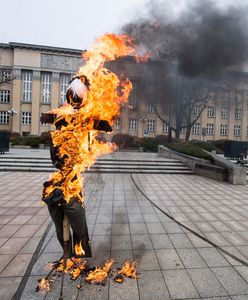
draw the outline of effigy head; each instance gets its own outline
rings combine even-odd
[[[90,87],[90,84],[88,78],[84,75],[81,75],[73,77],[67,89],[66,97],[68,104],[72,105],[74,107],[79,107],[85,104],[87,95]]]

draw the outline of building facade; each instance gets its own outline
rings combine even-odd
[[[16,43],[11,43],[7,44],[0,44],[0,130],[6,130],[24,135],[30,134],[39,136],[42,132],[51,130],[50,125],[40,124],[40,118],[41,114],[57,107],[65,101],[65,96],[67,87],[71,78],[83,63],[82,54],[82,50],[69,49]]]
[[[41,114],[58,107],[65,102],[66,90],[70,80],[83,63],[82,50],[71,49],[16,43],[0,44],[0,130],[6,130],[24,135],[30,134],[37,135],[53,129],[51,125],[41,124],[40,119]],[[190,139],[205,140],[214,140],[223,139],[248,141],[248,79],[245,75],[234,88],[226,89],[222,87],[210,93],[205,108],[191,130]],[[153,98],[150,102],[146,97],[139,83],[139,79],[149,72],[148,67],[153,67],[147,65],[140,69],[136,66],[128,75],[133,83],[133,90],[128,102],[122,107],[120,116],[116,120],[114,126],[114,133],[128,134],[139,137],[154,137],[158,135],[168,135],[168,124],[162,122],[158,116],[153,104]],[[196,118],[201,109],[196,106],[192,111],[192,119]],[[180,138],[185,139],[186,130],[182,126]],[[161,113],[166,120],[168,113],[165,106]],[[122,64],[121,69],[125,68],[126,64]]]

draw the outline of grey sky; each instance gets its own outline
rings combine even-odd
[[[113,32],[118,33],[120,27],[124,24],[132,19],[137,15],[142,15],[146,0],[53,0],[0,0],[1,5],[0,32],[0,42],[4,43],[13,42],[19,42],[72,48],[85,49],[91,45],[95,38],[107,32]]]
[[[95,38],[107,32],[111,32],[118,33],[120,28],[125,24],[132,20],[146,16],[146,12],[150,7],[148,3],[152,2],[157,12],[163,15],[165,11],[168,19],[178,16],[179,12],[188,7],[190,2],[205,0],[0,0],[1,5],[0,32],[0,42],[4,43],[13,42],[17,42],[82,49],[87,49],[94,42]],[[233,0],[214,0],[214,3],[224,7],[233,2]],[[248,3],[248,0],[236,0],[235,3]]]

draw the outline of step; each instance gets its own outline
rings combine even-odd
[[[181,170],[175,170],[177,169],[171,170],[156,170],[150,169],[152,170],[134,169],[102,169],[98,168],[100,169],[90,169],[85,171],[85,173],[127,173],[156,174],[193,174],[195,173],[191,170],[187,169]],[[0,167],[0,171],[21,171],[44,172],[48,172],[50,173],[55,171],[55,169],[53,168],[44,168],[24,167],[19,167],[11,166],[13,167],[3,168],[5,167]]]

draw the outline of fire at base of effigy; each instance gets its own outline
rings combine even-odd
[[[129,260],[124,261],[121,268],[114,270],[111,269],[115,262],[112,258],[106,261],[102,267],[98,266],[93,267],[89,267],[86,260],[79,258],[71,258],[66,260],[66,267],[64,268],[62,258],[59,262],[50,263],[43,269],[48,270],[52,270],[47,277],[38,280],[38,285],[36,291],[44,292],[48,292],[52,291],[52,286],[56,279],[58,274],[62,272],[69,275],[71,280],[76,281],[80,276],[84,277],[84,281],[89,284],[104,285],[108,278],[112,278],[116,283],[124,283],[124,277],[132,279],[138,279],[137,270],[137,263],[135,260],[132,264]],[[77,288],[81,288],[81,285],[77,285]],[[51,272],[54,271],[54,274]]]

